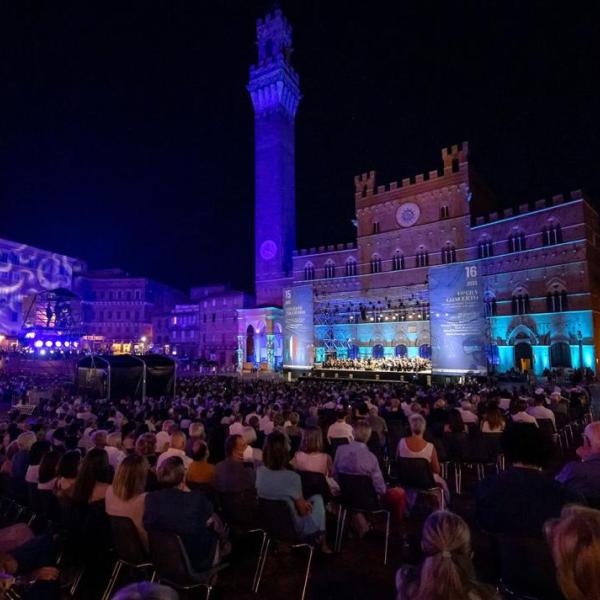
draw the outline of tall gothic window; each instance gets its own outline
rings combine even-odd
[[[442,257],[442,263],[447,264],[453,263],[457,261],[456,254],[456,250],[454,246],[448,243],[441,251]]]
[[[418,267],[422,267],[429,266],[429,256],[427,251],[423,249],[422,249],[417,252],[416,257],[416,266]]]
[[[371,269],[371,273],[380,273],[382,269],[382,262],[381,258],[377,255],[373,255],[370,264]]]
[[[405,267],[405,262],[404,257],[400,252],[396,252],[393,256],[392,263],[392,267],[394,271],[403,270]]]
[[[560,291],[548,292],[546,299],[547,303],[547,312],[560,312],[568,310],[568,296],[566,290]]]
[[[554,245],[557,244],[562,243],[563,240],[561,227],[559,223],[555,221],[552,221],[546,226],[542,230],[542,242],[544,246]]]
[[[478,242],[478,258],[487,258],[493,256],[493,243],[491,239],[486,238]]]
[[[310,263],[309,263],[305,265],[304,270],[304,279],[305,281],[309,281],[314,280],[315,276],[314,266]]]
[[[325,277],[329,279],[335,277],[335,263],[332,262],[334,261],[328,261],[325,265]]]
[[[440,207],[440,219],[444,219],[449,217],[449,207],[450,206],[444,205]]]
[[[348,259],[345,264],[346,276],[356,276],[357,272],[357,264],[355,260],[353,259]]]
[[[515,294],[512,298],[512,314],[517,315],[526,314],[530,312],[530,300],[528,294]]]
[[[526,239],[525,235],[523,231],[517,231],[508,236],[508,249],[509,253],[512,253],[524,251],[526,248]]]
[[[372,232],[373,234],[377,234],[380,233],[380,224],[378,221],[374,221],[372,225]]]

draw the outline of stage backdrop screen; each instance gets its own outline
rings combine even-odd
[[[477,263],[463,264],[446,265],[429,268],[432,359],[432,371],[437,373],[458,374],[468,372],[486,372],[487,368],[485,351],[486,339],[486,320],[484,314],[484,307],[480,267]]]
[[[288,288],[284,289],[284,341],[283,366],[289,368],[312,368],[314,360],[314,336],[313,313],[313,291],[311,285]]]

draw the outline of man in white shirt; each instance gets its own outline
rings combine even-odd
[[[548,409],[545,405],[545,395],[536,395],[534,398],[534,405],[527,410],[528,414],[538,419],[547,419],[551,420],[555,431],[556,431],[556,423],[555,416],[552,410]]]
[[[517,412],[512,415],[512,421],[516,423],[529,423],[533,424],[538,428],[538,424],[536,418],[527,412],[527,401],[520,399],[517,403]]]
[[[184,433],[180,431],[176,431],[171,435],[170,442],[170,447],[160,455],[157,460],[157,470],[165,460],[173,456],[179,456],[182,460],[186,471],[193,460],[185,454],[186,441],[186,437]]]
[[[458,408],[464,423],[467,424],[471,423],[476,424],[480,421],[479,420],[473,409],[472,404],[468,401],[463,401],[460,408]]]
[[[229,435],[242,435],[244,431],[245,427],[242,423],[242,414],[236,414],[234,422],[229,425]]]
[[[346,415],[345,411],[339,410],[336,415],[336,422],[329,427],[327,433],[327,438],[330,444],[332,439],[337,438],[345,438],[350,442],[354,439],[352,426],[345,421]]]
[[[156,434],[156,449],[158,453],[163,452],[170,442],[170,431],[174,426],[175,424],[173,420],[165,420],[162,426],[161,431]]]

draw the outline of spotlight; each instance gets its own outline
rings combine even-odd
[[[34,346],[37,348],[41,348],[43,345],[43,341],[41,340],[37,340],[36,342],[35,340]]]
[[[52,347],[53,343],[51,340],[49,340],[45,342],[45,346],[49,348],[50,347]]]

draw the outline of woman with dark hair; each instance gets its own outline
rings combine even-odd
[[[66,452],[60,459],[57,468],[56,495],[60,497],[72,497],[74,486],[77,476],[81,460],[81,453],[77,450],[73,450]]]
[[[111,475],[108,456],[105,450],[94,448],[87,453],[82,463],[73,488],[73,499],[76,503],[85,504],[90,504],[97,501],[104,500],[108,488],[110,484]]]
[[[40,464],[44,455],[48,453],[51,449],[51,442],[43,440],[34,442],[29,453],[29,464],[25,476],[25,481],[28,483],[37,485],[39,476]]]
[[[57,467],[62,454],[57,450],[52,450],[45,454],[40,462],[38,480],[38,490],[45,490],[54,491],[57,478]]]
[[[482,433],[502,433],[505,428],[505,420],[497,404],[492,404],[487,407],[483,420],[481,422],[481,429]]]
[[[325,520],[325,509],[323,499],[320,495],[313,496],[307,500],[303,498],[301,479],[297,473],[288,469],[289,455],[285,436],[279,432],[273,432],[267,438],[263,451],[263,458],[264,466],[258,468],[256,482],[257,493],[260,498],[272,500],[285,500],[289,505],[292,513],[297,534],[302,538],[320,537],[321,550],[326,553],[331,553],[325,538],[326,525]]]

